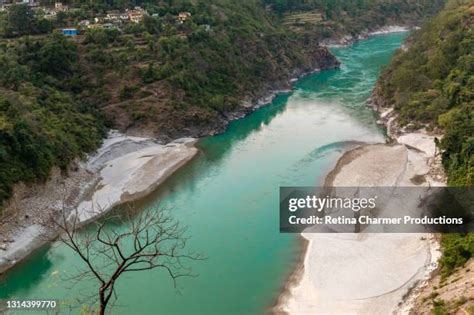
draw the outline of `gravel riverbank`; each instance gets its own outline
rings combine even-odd
[[[151,192],[174,172],[193,158],[198,151],[194,146],[196,140],[191,138],[179,139],[165,145],[157,143],[152,139],[126,136],[116,132],[110,132],[108,137],[98,151],[83,162],[77,162],[71,167],[67,176],[62,174],[59,170],[55,170],[47,183],[31,187],[17,187],[14,196],[5,209],[6,214],[0,223],[0,273],[4,272],[26,257],[34,250],[47,243],[56,233],[47,229],[49,218],[63,209],[69,209],[76,212],[83,224],[95,219],[118,205],[139,199]]]

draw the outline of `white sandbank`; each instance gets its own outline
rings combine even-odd
[[[89,182],[82,185],[78,204],[71,210],[71,214],[76,213],[83,224],[95,219],[119,204],[141,198],[152,191],[178,169],[195,156],[197,150],[194,146],[196,140],[191,138],[180,139],[165,145],[160,144],[149,138],[129,137],[116,132],[110,132],[108,137],[94,155],[90,156],[80,167],[83,171],[94,174]],[[47,231],[41,224],[32,224],[18,228],[0,250],[0,273],[10,268],[27,256],[35,249],[47,243],[48,237],[55,236],[55,231]],[[40,197],[43,201],[46,196],[32,196],[28,204],[33,205]],[[49,201],[53,208],[62,202],[54,199]]]
[[[409,27],[396,25],[391,25],[393,26],[386,26],[372,32],[369,32],[369,35],[376,35],[392,33],[396,33],[409,31],[410,29]]]
[[[166,145],[152,144],[136,151],[111,159],[104,159],[104,155],[110,155],[110,151],[107,150],[99,156],[91,160],[88,164],[88,168],[93,169],[97,168],[97,161],[104,160],[98,165],[103,165],[100,169],[100,179],[94,188],[92,196],[78,205],[77,212],[81,222],[87,222],[106,211],[120,204],[141,198],[153,191],[166,179],[173,173],[191,159],[197,153],[197,149],[193,145],[196,139],[189,138],[185,139],[180,139]],[[132,145],[137,145],[136,141],[132,141]],[[140,142],[147,141],[139,138]],[[123,149],[122,145],[117,148]],[[130,136],[126,141],[130,141]]]
[[[333,47],[335,48],[340,47],[344,47],[353,43],[359,40],[367,39],[371,36],[392,33],[396,33],[409,31],[412,29],[416,29],[416,27],[410,27],[404,26],[393,25],[381,27],[372,31],[366,30],[367,31],[362,31],[359,35],[355,36],[351,35],[344,35],[340,37],[336,37],[321,41],[321,45],[328,47]]]
[[[286,291],[281,297],[275,311],[294,314],[404,314],[410,310],[413,300],[409,293],[417,285],[427,280],[440,255],[438,243],[431,234],[381,234],[371,233],[349,234],[329,234],[303,233],[302,236],[309,241],[302,266],[294,284],[290,283]],[[420,186],[441,186],[445,183],[438,178],[431,176],[430,170],[440,166],[438,160],[434,158],[435,147],[434,138],[422,132],[403,135],[397,138],[398,143],[391,145],[383,144],[365,145],[346,153],[339,161],[334,171],[328,175],[327,185],[340,186],[415,186],[413,179],[422,177],[423,181],[417,180]]]

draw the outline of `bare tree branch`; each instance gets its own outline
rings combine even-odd
[[[158,268],[164,269],[172,279],[175,287],[177,279],[181,277],[194,276],[189,268],[184,265],[182,261],[203,260],[202,256],[192,253],[184,252],[188,238],[184,236],[186,229],[180,228],[179,223],[170,216],[168,210],[159,208],[149,209],[135,214],[130,207],[123,210],[121,215],[110,216],[97,222],[95,229],[88,227],[79,230],[80,224],[78,214],[65,210],[52,219],[55,228],[60,231],[59,240],[75,252],[84,264],[84,268],[77,271],[75,275],[68,279],[73,282],[78,282],[91,277],[99,282],[98,294],[99,314],[105,314],[106,308],[117,300],[117,293],[115,289],[115,284],[124,273],[150,270]]]

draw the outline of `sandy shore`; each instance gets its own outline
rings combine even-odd
[[[302,237],[307,240],[307,244],[303,264],[298,267],[279,299],[274,311],[278,313],[304,314],[408,314],[416,304],[421,291],[426,287],[441,255],[440,247],[434,235],[420,234],[319,234],[303,233]],[[435,137],[424,130],[414,132],[399,126],[396,113],[390,108],[385,108],[378,105],[383,103],[375,97],[368,105],[379,113],[379,123],[385,125],[392,144],[363,145],[346,153],[341,157],[333,171],[328,174],[324,185],[334,186],[446,186],[446,179],[440,158],[435,145]],[[380,32],[399,31],[396,29],[385,29]]]
[[[47,237],[55,237],[55,231],[49,231],[44,228],[45,220],[62,209],[70,209],[71,213],[76,213],[83,224],[95,219],[119,204],[139,199],[151,192],[174,172],[194,157],[198,150],[194,146],[196,140],[191,138],[183,138],[165,145],[160,144],[151,139],[126,136],[116,132],[111,132],[99,150],[85,161],[77,163],[70,172],[69,176],[63,176],[57,172],[53,172],[50,180],[45,184],[32,188],[18,188],[6,210],[7,214],[0,223],[0,232],[2,236],[0,240],[0,273],[4,272],[29,255],[32,251],[48,242]]]
[[[191,138],[184,138],[165,145],[154,144],[133,152],[110,159],[105,159],[104,163],[99,163],[100,175],[100,179],[92,189],[93,193],[80,203],[77,208],[77,212],[81,222],[87,222],[94,219],[99,215],[122,203],[133,201],[142,198],[154,190],[175,171],[192,159],[198,150],[193,146],[196,140]],[[104,158],[102,153],[102,155],[91,160],[88,167],[91,171],[97,168],[96,163]],[[110,154],[107,150],[105,154]]]
[[[411,28],[406,26],[396,25],[390,25],[392,26],[387,26],[383,27],[371,32],[369,32],[369,35],[377,35],[391,33],[396,33],[409,31]]]
[[[438,244],[432,235],[420,234],[378,234],[372,233],[350,234],[321,234],[303,233],[302,237],[309,240],[303,264],[297,271],[298,275],[292,277],[293,281],[280,298],[275,311],[293,314],[376,314],[407,313],[413,302],[410,294],[415,286],[426,281],[435,267],[440,254]],[[441,186],[445,184],[439,159],[435,157],[434,137],[422,132],[399,135],[394,144],[364,145],[348,152],[339,160],[334,170],[327,176],[325,186]]]
[[[322,41],[321,44],[328,47],[340,47],[349,45],[359,40],[367,39],[371,36],[391,33],[408,32],[415,27],[402,26],[398,25],[390,25],[371,30],[366,30],[357,35],[346,35],[325,40]]]

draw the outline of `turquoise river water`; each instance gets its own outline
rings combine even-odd
[[[204,261],[192,262],[193,271],[200,276],[194,278],[183,278],[178,281],[178,290],[173,287],[172,282],[163,270],[129,273],[118,281],[118,302],[110,314],[261,314],[274,304],[287,278],[294,268],[301,252],[297,235],[284,235],[279,233],[279,186],[306,186],[319,184],[347,148],[350,141],[380,142],[384,140],[383,130],[376,126],[374,114],[365,105],[382,66],[386,65],[407,34],[397,33],[375,36],[348,47],[332,49],[342,64],[340,69],[311,74],[297,82],[292,93],[280,95],[271,103],[245,118],[231,123],[227,131],[220,135],[203,139],[199,143],[200,152],[195,159],[176,173],[150,197],[139,203],[138,207],[152,207],[158,203],[172,207],[172,213],[182,224],[188,226],[188,249],[201,253],[208,258]],[[81,266],[78,258],[64,246],[47,246],[0,279],[0,299],[54,299],[61,303],[60,313],[79,313],[80,309],[70,307],[78,297],[97,292],[97,283],[88,281],[72,286],[63,279],[76,271],[75,266]],[[36,312],[24,311],[29,315]]]

